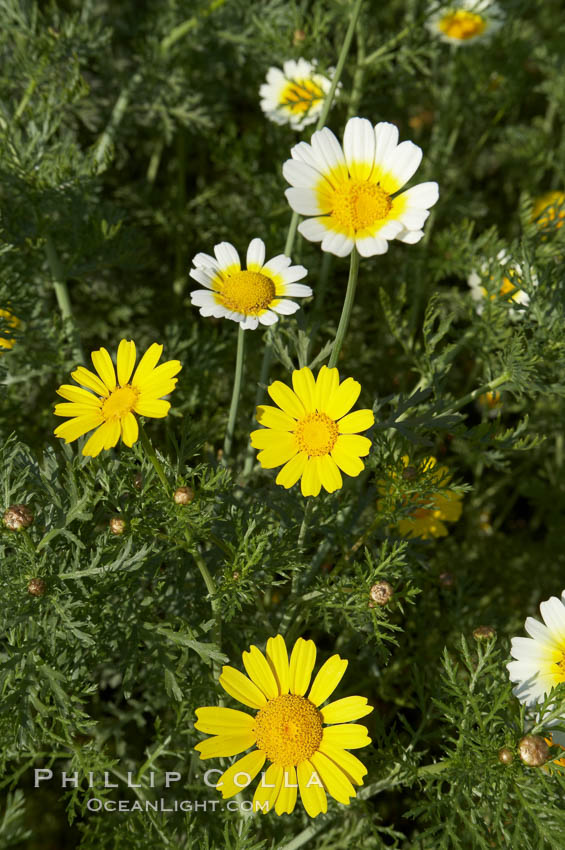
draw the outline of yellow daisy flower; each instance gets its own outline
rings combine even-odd
[[[556,230],[562,227],[565,222],[565,192],[561,191],[550,191],[542,195],[535,199],[531,216],[540,230]]]
[[[354,117],[347,122],[344,133],[343,148],[331,130],[326,126],[312,135],[311,143],[301,142],[291,149],[291,158],[283,164],[283,175],[291,186],[285,193],[291,208],[302,215],[316,217],[308,218],[299,225],[298,230],[308,240],[321,243],[322,250],[344,258],[356,247],[359,254],[366,257],[386,253],[389,240],[396,239],[412,245],[424,236],[422,228],[429,214],[429,208],[438,200],[438,184],[434,182],[421,183],[401,193],[398,192],[414,175],[422,160],[422,150],[409,140],[398,144],[399,132],[395,125],[383,122],[373,126],[368,119]]]
[[[293,371],[292,378],[293,390],[278,380],[268,387],[268,393],[278,407],[264,405],[257,407],[257,420],[264,428],[251,432],[251,445],[260,450],[257,457],[263,468],[270,469],[284,464],[275,481],[288,489],[301,479],[301,491],[304,496],[318,496],[322,486],[330,494],[343,486],[341,471],[355,478],[365,467],[360,458],[369,454],[371,441],[357,432],[368,430],[374,423],[374,414],[369,408],[348,413],[359,397],[361,385],[350,377],[340,384],[338,369],[322,366],[315,382],[312,371],[307,367]]]
[[[153,343],[142,357],[132,377],[136,359],[136,348],[134,342],[122,339],[117,351],[117,374],[109,354],[105,347],[91,353],[91,357],[97,375],[80,365],[71,375],[80,387],[63,383],[56,392],[69,402],[55,405],[54,415],[73,418],[55,428],[55,435],[70,443],[89,431],[96,429],[83,447],[82,455],[96,457],[102,449],[107,450],[116,445],[121,436],[126,446],[132,446],[138,438],[138,424],[134,414],[155,418],[162,418],[168,415],[171,403],[161,398],[174,390],[177,380],[174,376],[183,368],[177,359],[156,365],[163,351],[163,345]]]
[[[0,322],[1,331],[0,332],[0,349],[10,349],[14,346],[15,342],[9,330],[17,328],[20,324],[20,320],[8,310],[4,309],[0,309]]]
[[[261,108],[270,120],[278,124],[288,124],[297,131],[316,121],[323,107],[325,98],[331,87],[331,80],[316,71],[316,63],[302,59],[285,61],[282,70],[275,67],[269,68],[266,81],[260,88]]]
[[[500,6],[492,0],[458,0],[458,2],[434,5],[429,8],[432,13],[427,22],[428,29],[443,41],[458,47],[469,45],[488,38],[502,26],[503,16]]]
[[[401,519],[397,524],[396,528],[401,535],[406,537],[428,539],[446,536],[449,532],[444,522],[457,522],[462,514],[462,494],[452,491],[447,486],[450,480],[447,467],[443,466],[436,467],[437,462],[435,457],[428,457],[424,461],[419,470],[410,470],[414,476],[420,472],[427,473],[434,470],[429,479],[432,485],[438,486],[438,492],[431,495],[423,501],[416,496],[409,496],[405,497],[408,504],[415,506],[409,515]],[[409,458],[406,454],[402,459],[405,470],[405,476],[409,466]],[[383,490],[383,482],[380,482],[380,489]],[[379,500],[378,507],[382,506],[382,500]]]
[[[234,667],[224,666],[219,681],[228,695],[258,712],[253,716],[238,710],[220,707],[204,707],[197,709],[196,730],[214,735],[195,746],[202,759],[233,756],[255,747],[223,772],[216,784],[225,800],[250,784],[269,760],[270,765],[264,773],[253,797],[253,810],[265,813],[274,807],[277,814],[291,813],[296,805],[298,790],[307,813],[312,817],[327,811],[327,793],[346,806],[356,794],[353,784],[361,786],[368,769],[347,750],[366,746],[371,743],[365,726],[350,722],[369,714],[373,709],[364,697],[352,696],[340,699],[320,708],[335,690],[349,663],[336,654],[329,658],[320,669],[306,697],[316,659],[316,646],[312,640],[297,639],[289,659],[284,637],[279,635],[267,641],[265,656],[254,644],[242,657],[249,679]]]

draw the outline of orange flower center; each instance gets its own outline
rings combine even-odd
[[[475,37],[483,33],[486,28],[486,20],[479,15],[465,10],[457,10],[446,15],[439,21],[439,27],[444,34],[450,38],[458,40],[467,40]]]
[[[257,737],[257,748],[263,751],[270,761],[282,766],[296,765],[312,756],[317,750],[321,742],[323,730],[320,712],[307,698],[298,695],[286,694],[271,700],[256,714],[254,731]]]
[[[112,421],[123,418],[132,411],[139,397],[139,391],[128,385],[116,389],[103,401],[101,411],[105,421]]]
[[[276,296],[276,290],[273,281],[264,274],[250,271],[237,271],[225,279],[220,286],[220,298],[223,305],[233,311],[245,315],[257,315],[267,309]]]
[[[295,436],[299,447],[299,451],[305,451],[311,457],[323,456],[331,452],[339,436],[338,425],[324,413],[315,412],[309,414],[298,422],[295,432]]]
[[[331,215],[340,229],[348,232],[361,230],[372,225],[386,217],[391,209],[392,203],[390,196],[377,184],[348,178],[335,189],[333,194]]]
[[[314,81],[306,79],[289,80],[280,97],[280,106],[285,108],[293,114],[301,114],[306,112],[324,97],[324,92]]]

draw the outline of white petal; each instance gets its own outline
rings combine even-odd
[[[278,317],[275,313],[271,311],[267,311],[259,316],[259,322],[264,325],[272,325],[278,321]]]
[[[316,218],[311,218],[300,223],[297,231],[309,241],[318,242],[325,238],[328,233],[328,229],[324,224],[322,219]]]
[[[310,188],[300,188],[289,188],[284,192],[292,209],[302,215],[319,215],[331,211],[327,208],[323,209],[318,202],[317,196],[314,190]]]
[[[218,261],[219,268],[222,270],[229,268],[235,265],[240,269],[240,259],[237,251],[231,243],[227,242],[222,242],[214,246],[214,251]]]
[[[379,164],[386,160],[391,152],[395,150],[398,143],[399,132],[397,127],[393,124],[386,122],[380,122],[374,128],[376,145],[375,150],[375,162]]]
[[[315,170],[319,170],[319,164],[317,159],[310,144],[304,142],[300,142],[291,149],[291,155],[293,159],[305,163]],[[283,166],[283,175],[284,173],[284,164]]]
[[[348,256],[354,248],[354,242],[352,238],[344,234],[333,231],[326,231],[326,234],[322,241],[322,250],[333,254],[342,257]]]
[[[272,306],[272,310],[282,315],[290,315],[294,313],[299,309],[300,309],[300,305],[290,300],[285,299],[281,299],[277,304]]]
[[[548,628],[533,617],[528,617],[525,622],[525,629],[531,637],[546,645],[554,645],[553,637]]]
[[[192,305],[201,306],[216,305],[217,303],[213,294],[213,293],[208,290],[195,290],[190,293],[191,301]]]
[[[287,285],[304,278],[308,273],[307,269],[300,265],[292,266],[280,272],[280,275],[285,285]]]
[[[530,661],[532,662],[542,660],[547,658],[547,646],[531,638],[517,637],[512,639],[511,644],[511,653],[512,657],[521,661]]]
[[[421,230],[414,231],[406,230],[402,230],[395,238],[398,240],[407,244],[414,244],[420,241],[424,235],[424,232]]]
[[[399,221],[393,220],[391,221],[385,221],[381,226],[376,228],[373,232],[367,234],[368,236],[377,237],[380,239],[390,240],[396,238],[396,236],[404,230],[403,224]]]
[[[290,258],[283,254],[279,254],[265,263],[262,270],[264,274],[269,274],[275,276],[279,275],[283,276],[291,261]]]
[[[258,324],[258,318],[254,316],[247,316],[241,319],[239,323],[241,328],[245,330],[253,330],[257,328]]]
[[[381,166],[384,172],[390,174],[394,175],[396,186],[390,190],[397,191],[413,176],[420,164],[422,157],[422,149],[410,141],[404,141],[393,151],[389,151],[385,159],[377,163]]]
[[[544,621],[551,632],[553,637],[557,643],[562,644],[565,651],[565,608],[559,599],[553,596],[549,600],[545,601],[540,604],[540,611]]]
[[[200,252],[193,259],[193,265],[198,268],[211,268],[218,271],[219,267],[215,258],[207,254]]]
[[[425,222],[429,216],[429,210],[423,209],[406,209],[406,210],[398,214],[397,219],[399,223],[401,223],[400,231],[404,229],[409,230],[421,230]]]
[[[284,288],[284,294],[288,296],[295,297],[310,297],[313,293],[312,288],[304,284],[293,283],[287,284]]]
[[[400,196],[404,201],[409,209],[428,209],[437,202],[439,195],[439,190],[437,182],[433,181],[429,181],[412,187],[404,192]]]
[[[368,257],[386,253],[388,249],[388,243],[386,239],[373,236],[368,236],[363,238],[357,238],[355,242],[357,250],[361,256]]]
[[[304,187],[313,189],[320,182],[320,173],[312,167],[303,162],[298,160],[291,159],[284,162],[283,167],[283,175],[286,181],[295,187]]]
[[[265,245],[262,239],[258,238],[254,238],[249,244],[246,257],[246,265],[248,270],[252,266],[259,269],[262,268],[265,258]]]
[[[311,140],[312,150],[318,163],[318,168],[325,176],[332,172],[336,173],[340,180],[347,178],[347,166],[343,150],[338,140],[332,131],[328,128],[324,128],[314,133]]]
[[[355,180],[367,180],[372,172],[375,159],[375,148],[376,144],[373,126],[368,119],[355,117],[347,122],[344,134],[344,149],[345,157],[350,174]]]

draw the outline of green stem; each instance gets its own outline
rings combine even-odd
[[[351,253],[349,276],[346,293],[341,316],[328,366],[330,369],[336,366],[349,323],[353,306],[357,282],[359,266],[359,255],[355,247]]]
[[[251,427],[255,427],[255,414],[256,408],[260,405],[263,398],[263,387],[267,384],[272,357],[272,340],[273,330],[270,326],[266,335],[266,340],[261,367],[259,382],[257,388],[251,423]],[[247,448],[242,476],[246,477],[250,474],[253,468],[255,455],[255,450],[249,441]]]
[[[45,247],[47,259],[51,274],[55,293],[59,309],[64,322],[66,325],[72,342],[74,355],[79,362],[84,362],[84,355],[78,331],[74,322],[70,298],[65,278],[64,270],[58,255],[51,235],[47,234],[45,242]]]
[[[238,329],[237,348],[235,371],[232,395],[227,426],[225,436],[222,463],[226,465],[231,452],[240,393],[243,370],[244,354],[244,336],[245,332],[239,325]]]
[[[189,545],[191,553],[199,570],[211,600],[211,607],[214,620],[214,624],[212,632],[214,642],[217,646],[221,651],[222,631],[222,623],[220,601],[217,595],[217,589],[216,584],[212,576],[204,559],[191,539],[188,530],[185,530],[185,536]],[[213,668],[214,678],[217,680],[220,674],[220,665],[218,661],[213,661]]]
[[[110,149],[115,139],[116,131],[126,112],[130,98],[134,90],[142,78],[142,73],[139,71],[131,76],[118,97],[107,125],[96,144],[94,159],[98,173],[104,172]]]
[[[142,445],[160,480],[167,495],[170,495],[171,489],[166,477],[163,467],[156,454],[141,422],[139,425],[139,433]]]
[[[495,390],[496,388],[509,381],[511,377],[510,372],[504,372],[503,374],[469,393],[449,407],[442,415],[456,411],[460,409],[476,399],[479,396],[487,392]]]

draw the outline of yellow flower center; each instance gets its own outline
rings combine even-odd
[[[137,390],[129,385],[115,389],[103,403],[101,409],[102,415],[106,421],[121,419],[131,412],[137,401],[139,394]]]
[[[348,232],[361,230],[385,218],[391,209],[392,203],[390,196],[379,185],[365,181],[359,181],[349,178],[346,182],[342,182],[334,191],[331,216],[342,230]]]
[[[264,274],[250,271],[237,271],[222,282],[220,293],[223,305],[233,311],[246,315],[257,315],[267,309],[275,297],[276,291],[273,281]]]
[[[444,34],[450,38],[461,40],[467,40],[475,37],[483,33],[486,28],[486,21],[478,14],[464,10],[457,10],[446,15],[439,21],[439,27]]]
[[[324,413],[316,412],[309,414],[298,422],[295,433],[300,451],[305,451],[311,457],[326,455],[332,451],[339,435],[338,427],[335,421]]]
[[[498,294],[495,293],[489,294],[485,287],[481,287],[481,291],[484,297],[488,297],[491,301],[497,298],[502,298],[510,301],[514,301],[519,293],[519,284],[521,282],[514,270],[509,269],[506,276],[503,279]],[[492,275],[489,280],[493,280]]]
[[[535,220],[539,228],[551,228],[558,229],[563,226],[565,219],[565,193],[561,191],[553,191],[545,194],[536,200],[532,212],[532,220]]]
[[[272,699],[256,715],[254,728],[257,738],[257,748],[265,753],[270,761],[282,766],[296,765],[305,759],[310,758],[317,750],[320,744],[323,732],[321,715],[315,706],[305,697],[289,694],[285,694]]]
[[[289,81],[280,96],[280,106],[285,108],[293,114],[301,114],[306,112],[324,97],[323,91],[316,83],[311,80],[305,79]]]

